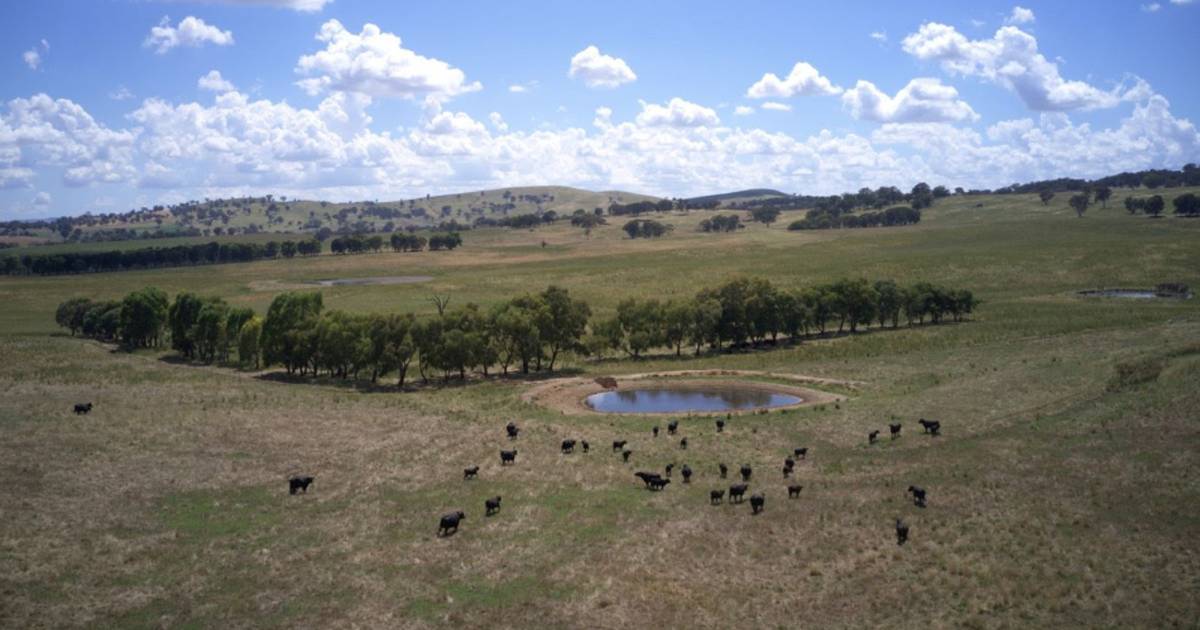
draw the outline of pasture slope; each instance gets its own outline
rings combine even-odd
[[[1045,207],[1031,195],[941,199],[918,226],[795,233],[782,228],[799,213],[728,235],[694,231],[706,212],[665,217],[677,229],[658,241],[624,240],[617,221],[588,235],[561,222],[532,231],[468,231],[461,251],[333,257],[67,277],[0,278],[0,627],[866,627],[1193,626],[1200,615],[1200,415],[1200,301],[1132,301],[1079,298],[1076,289],[1176,281],[1200,287],[1200,220],[1129,216],[1118,193],[1108,205],[1077,219],[1062,199]],[[431,275],[429,284],[323,287],[327,309],[432,312],[431,291],[482,304],[557,283],[608,315],[622,297],[680,297],[739,275],[761,275],[786,288],[856,276],[967,287],[984,301],[970,322],[830,338],[767,351],[714,356],[567,362],[568,373],[589,376],[667,370],[746,369],[864,382],[840,404],[735,418],[719,436],[708,419],[682,421],[691,448],[650,435],[651,418],[561,414],[521,401],[530,382],[514,379],[404,392],[358,389],[335,382],[293,384],[229,369],[183,365],[157,353],[126,354],[55,330],[53,308],[68,296],[112,298],[146,285],[199,291],[264,311],[279,287],[322,278]],[[709,506],[718,462],[754,465],[752,492],[766,492],[766,510],[753,518],[748,504]],[[631,473],[689,463],[694,481],[649,493]],[[1114,382],[1116,364],[1156,358],[1163,369],[1147,383]],[[789,500],[778,467],[794,446],[810,447],[792,482],[805,485],[800,498]],[[516,466],[499,467],[507,421],[523,426]],[[460,508],[468,514],[456,536],[435,538],[438,516]],[[285,477],[300,471],[317,476],[307,494],[288,496]],[[868,447],[866,434],[903,421],[903,437]],[[559,454],[558,443],[568,437],[590,440],[592,453]],[[911,483],[929,490],[929,507],[916,509],[904,494]],[[634,454],[628,466],[607,448],[612,439],[627,439]],[[897,547],[892,522],[900,515],[911,527],[908,545]],[[921,435],[918,417],[941,420],[941,437]],[[484,518],[484,498],[503,495],[500,514]],[[95,402],[90,416],[70,413],[74,402]],[[477,463],[479,480],[463,482],[461,469]]]

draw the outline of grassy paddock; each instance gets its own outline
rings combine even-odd
[[[1178,281],[1200,287],[1200,221],[1126,215],[1119,197],[1078,220],[1059,198],[1047,208],[1030,195],[941,200],[916,227],[797,233],[757,224],[735,234],[700,234],[694,226],[704,215],[668,216],[676,231],[656,242],[623,239],[617,222],[590,235],[561,224],[531,231],[473,230],[459,251],[351,256],[66,277],[0,279],[0,569],[0,622],[5,626],[507,626],[592,627],[869,626],[1187,626],[1195,623],[1200,523],[1196,408],[1200,408],[1200,301],[1130,301],[1076,298],[1076,289]],[[554,282],[585,298],[601,316],[626,297],[683,296],[736,275],[760,275],[788,288],[853,276],[931,281],[973,289],[984,302],[971,323],[888,330],[742,354],[568,363],[573,371],[602,374],[709,368],[754,369],[865,381],[846,403],[738,418],[719,436],[708,419],[682,421],[690,449],[648,431],[663,418],[564,415],[520,402],[527,382],[513,379],[403,393],[280,382],[230,370],[184,365],[147,353],[129,355],[59,333],[52,324],[55,305],[71,295],[112,298],[146,285],[216,295],[263,311],[280,286],[309,280],[378,275],[431,275],[427,284],[323,288],[327,308],[432,313],[431,291],[485,304]],[[767,493],[765,514],[751,518],[748,505],[709,507],[718,462],[754,465],[753,490]],[[692,483],[649,494],[630,473],[685,462],[697,471]],[[779,468],[792,447],[811,447],[793,482],[805,485],[801,499],[788,501]],[[500,468],[497,453],[510,418],[523,425],[517,466]],[[895,417],[904,422],[904,437],[868,448],[865,435]],[[469,513],[458,535],[436,539],[437,515],[454,509]],[[286,474],[303,471],[317,475],[308,495],[287,496]],[[588,439],[593,452],[563,457],[556,446],[565,437]],[[929,489],[930,507],[915,509],[903,494],[909,483]],[[896,547],[891,522],[900,515],[912,526],[909,545]],[[628,439],[634,455],[627,466],[607,448],[612,439]],[[940,418],[944,436],[921,436],[916,418]],[[503,495],[501,514],[484,519],[483,499]],[[461,468],[481,464],[479,481],[462,482]],[[71,404],[95,401],[92,415],[76,417]]]

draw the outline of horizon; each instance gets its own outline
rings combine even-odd
[[[840,13],[824,7],[754,5],[733,11],[719,5],[614,3],[600,16],[585,6],[525,5],[498,14],[482,3],[462,3],[458,11],[335,0],[114,1],[80,5],[63,1],[6,7],[3,98],[0,108],[0,220],[19,220],[118,212],[191,200],[270,195],[329,202],[387,201],[529,186],[559,186],[677,198],[769,187],[789,194],[824,195],[919,182],[980,190],[1061,177],[1089,179],[1153,168],[1177,169],[1200,160],[1197,87],[1176,61],[1199,58],[1197,2],[1109,3],[1091,11],[1082,30],[1076,6],[1032,2],[959,5],[941,2]],[[742,46],[739,38],[753,32],[755,46]]]

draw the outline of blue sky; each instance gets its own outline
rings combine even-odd
[[[920,180],[972,188],[1057,176],[1085,176],[1200,161],[1195,60],[1200,59],[1200,2],[975,3],[619,2],[421,3],[309,0],[8,2],[1,9],[0,218],[17,218],[114,211],[197,198],[269,193],[330,200],[388,199],[501,186],[559,184],[676,196],[764,186],[805,193],[831,193],[878,185],[910,186]]]

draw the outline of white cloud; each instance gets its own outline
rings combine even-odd
[[[1161,8],[1161,4],[1157,2],[1153,2],[1148,4],[1141,4],[1141,10],[1145,12],[1152,13],[1159,11]]]
[[[781,79],[773,73],[767,73],[747,90],[746,96],[758,99],[775,97],[780,98],[786,98],[794,96],[821,95],[834,95],[842,93],[842,88],[833,85],[829,79],[823,76],[811,65],[805,62],[797,62],[785,79]]]
[[[1062,111],[1111,107],[1120,101],[1119,96],[1098,89],[1081,81],[1070,81],[1062,78],[1055,63],[1050,62],[1039,52],[1036,38],[1011,25],[1000,28],[990,40],[970,40],[952,27],[937,23],[926,23],[903,40],[903,49],[918,59],[937,61],[949,74],[981,77],[1015,91],[1028,108],[1037,111]]]
[[[676,97],[671,99],[666,106],[651,103],[641,102],[642,110],[635,119],[639,125],[651,127],[652,126],[693,127],[716,126],[720,123],[719,117],[713,109]]]
[[[334,0],[205,0],[212,3],[247,6],[260,6],[289,9],[300,12],[320,12],[327,4],[331,4]]]
[[[232,32],[228,30],[223,31],[217,27],[206,23],[201,19],[188,15],[175,26],[171,26],[169,18],[164,17],[157,26],[152,27],[150,33],[142,44],[146,47],[154,47],[157,54],[164,54],[172,49],[180,46],[191,47],[198,47],[208,43],[220,46],[232,45],[234,41]]]
[[[740,105],[735,107],[734,115],[741,116],[745,116],[752,115],[755,111],[754,107],[748,106]]]
[[[526,86],[518,84],[514,84],[509,86],[508,91],[514,93],[523,93],[527,92]]]
[[[509,128],[507,124],[500,113],[496,112],[491,112],[489,115],[489,119],[492,125],[498,132],[503,133],[507,132]]]
[[[1177,5],[1189,5],[1193,3],[1193,0],[1170,0],[1171,3]]]
[[[880,31],[876,31],[869,34],[869,37],[874,40],[881,43],[885,43],[889,40],[886,32]]]
[[[791,106],[787,104],[778,102],[769,101],[765,102],[761,105],[762,109],[768,110],[779,111],[791,111]]]
[[[34,207],[40,209],[44,209],[50,207],[52,200],[52,196],[48,193],[43,191],[36,194],[31,202]]]
[[[918,78],[912,80],[893,97],[879,90],[873,83],[863,80],[858,81],[855,87],[842,94],[843,103],[850,111],[854,118],[886,123],[927,122],[958,122],[978,120],[979,116],[966,102],[959,99],[957,90],[951,86],[942,84],[937,78]]]
[[[129,89],[123,85],[119,85],[116,89],[109,92],[108,97],[113,100],[121,101],[134,98],[134,94]]]
[[[572,57],[567,77],[581,79],[589,88],[613,88],[636,80],[637,76],[623,59],[602,54],[595,45],[590,45]]]
[[[1006,20],[1006,23],[1011,24],[1023,24],[1035,22],[1035,16],[1033,11],[1027,8],[1019,6],[1014,6],[1011,13]]]
[[[32,70],[38,70],[41,64],[41,57],[36,48],[24,52],[22,55],[22,59],[27,66]]]
[[[198,79],[197,85],[200,89],[222,93],[235,91],[236,89],[233,83],[223,78],[220,72],[216,70],[211,70],[210,72],[202,76]]]
[[[32,185],[35,169],[46,167],[61,169],[63,183],[68,186],[80,186],[98,182],[116,182],[128,180],[134,174],[132,148],[135,132],[112,130],[97,122],[79,105],[67,99],[53,99],[44,94],[10,100],[6,110],[0,113],[0,187],[26,187]]]
[[[295,72],[311,76],[296,83],[310,94],[315,95],[325,91],[342,91],[360,93],[368,96],[412,99],[423,98],[442,101],[454,96],[483,89],[479,82],[467,82],[463,71],[437,59],[425,57],[402,47],[400,36],[380,30],[378,26],[367,22],[358,34],[350,32],[337,20],[328,20],[322,26],[315,39],[326,44],[325,49],[299,59]]]

